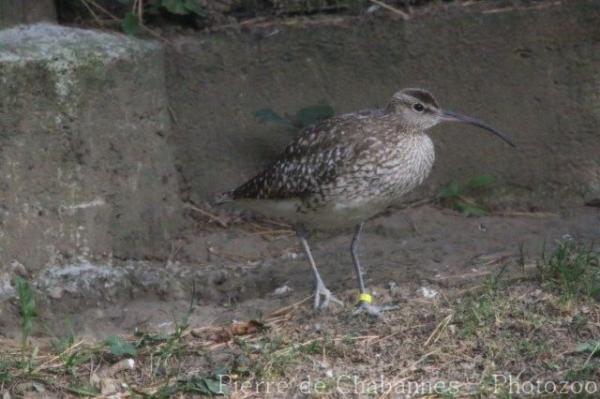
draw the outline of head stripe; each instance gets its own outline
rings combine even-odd
[[[402,91],[403,93],[410,96],[415,98],[421,102],[425,105],[429,105],[439,109],[438,103],[432,95],[426,91],[418,89],[407,89]]]

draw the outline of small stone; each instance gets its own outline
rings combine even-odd
[[[29,274],[27,270],[23,264],[16,260],[12,260],[10,264],[10,267],[13,273],[14,273],[21,277],[25,278],[29,277]]]
[[[451,323],[448,327],[449,331],[451,335],[456,335],[457,329],[456,325],[452,324]]]
[[[438,294],[439,293],[435,290],[424,286],[420,288],[419,291],[425,298],[430,299],[435,298]]]
[[[55,286],[48,289],[48,296],[53,299],[60,299],[63,297],[65,289],[64,291],[63,287],[57,286]]]
[[[390,281],[388,284],[388,288],[391,296],[393,297],[401,293],[401,290],[397,283],[393,281]]]
[[[292,292],[294,290],[286,284],[282,285],[284,286],[279,287],[272,292],[271,295],[272,296],[279,297],[284,296]]]

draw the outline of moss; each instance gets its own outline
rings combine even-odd
[[[5,68],[21,69],[30,62],[39,65],[48,71],[53,82],[56,100],[65,116],[73,116],[80,101],[79,80],[89,76],[95,76],[104,69],[107,64],[123,59],[132,60],[146,53],[157,51],[158,43],[112,34],[88,30],[69,28],[43,23],[33,25],[17,27],[0,32],[0,42],[6,44],[0,52],[0,64]],[[63,123],[63,117],[59,116],[56,123]]]

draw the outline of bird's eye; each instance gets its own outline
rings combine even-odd
[[[424,107],[422,104],[418,103],[414,104],[413,108],[417,111],[419,112],[423,112],[425,108]]]

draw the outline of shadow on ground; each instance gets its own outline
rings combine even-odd
[[[185,316],[192,302],[193,310],[189,316],[189,325],[195,327],[258,317],[310,295],[314,286],[312,275],[293,234],[286,226],[230,219],[228,229],[204,220],[204,216],[191,210],[197,218],[194,228],[172,243],[171,258],[166,262],[147,261],[79,266],[73,276],[63,267],[47,270],[31,280],[38,293],[39,317],[36,334],[60,336],[71,333],[92,338],[103,338],[112,334],[129,333],[138,328],[168,332]],[[600,210],[592,207],[569,208],[557,213],[513,213],[475,218],[463,216],[451,210],[426,205],[392,212],[368,223],[361,241],[361,255],[366,273],[366,285],[374,292],[376,300],[392,291],[406,299],[423,297],[423,289],[433,292],[458,289],[476,285],[508,266],[503,275],[507,277],[521,273],[517,266],[525,259],[531,263],[553,248],[557,241],[570,237],[584,243],[597,242],[600,237]],[[350,305],[355,301],[356,285],[349,250],[351,232],[335,236],[314,236],[311,241],[315,257],[327,286]],[[16,337],[20,334],[17,300],[5,310],[0,325],[0,334]],[[277,288],[284,295],[275,295]]]

